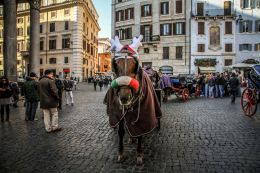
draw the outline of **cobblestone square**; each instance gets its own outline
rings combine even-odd
[[[135,154],[136,144],[127,144],[128,139],[125,135],[125,152],[126,160],[122,163],[116,163],[118,140],[117,130],[110,128],[108,124],[108,118],[106,115],[106,107],[102,103],[106,90],[93,92],[93,86],[85,83],[79,85],[79,90],[75,91],[75,106],[73,107],[64,105],[62,110],[59,114],[59,122],[63,130],[59,132],[49,134],[45,133],[41,110],[36,114],[39,121],[31,122],[24,121],[24,109],[21,102],[18,109],[11,108],[11,119],[10,123],[0,123],[0,172],[6,173],[11,172],[20,172],[24,173],[35,172],[59,172],[63,173],[72,172],[89,172],[93,173],[98,172],[105,173],[109,172],[113,173],[120,172],[144,172],[148,173],[163,172],[167,173],[172,172],[232,172],[236,173],[241,172],[260,172],[260,111],[252,118],[245,117],[240,107],[240,102],[239,97],[235,105],[230,104],[230,98],[218,99],[208,99],[202,98],[196,99],[192,99],[185,103],[180,100],[172,98],[165,104],[162,105],[163,117],[161,121],[161,131],[155,130],[144,138],[144,164],[141,166],[136,165]]]

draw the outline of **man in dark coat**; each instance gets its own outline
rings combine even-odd
[[[64,88],[64,84],[62,80],[60,79],[58,75],[56,75],[55,82],[56,85],[58,90],[59,100],[59,104],[58,108],[61,109],[62,109],[62,97]]]
[[[53,72],[50,70],[46,70],[45,72],[45,76],[41,79],[39,83],[40,99],[40,106],[43,111],[44,115],[44,120],[45,128],[47,132],[48,133],[61,130],[61,129],[58,125],[58,112],[57,108],[59,104],[59,100],[58,91],[57,87],[53,78]]]
[[[231,78],[229,81],[230,88],[231,98],[231,103],[235,103],[235,99],[237,95],[238,91],[238,88],[240,84],[238,78],[237,78],[235,73],[232,73]]]
[[[36,73],[33,72],[32,71],[27,79],[27,80],[24,84],[24,92],[26,104],[26,116],[25,120],[33,121],[36,120],[35,117],[36,111],[38,107],[39,97],[38,86],[38,82],[36,82],[37,77]]]

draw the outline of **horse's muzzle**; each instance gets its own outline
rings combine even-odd
[[[127,86],[123,86],[118,89],[118,93],[119,101],[120,105],[125,106],[127,106],[131,104],[132,102],[133,92],[131,88]]]

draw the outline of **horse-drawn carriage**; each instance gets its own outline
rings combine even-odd
[[[256,113],[257,109],[257,105],[260,99],[259,95],[260,93],[260,65],[255,65],[251,67],[253,68],[252,69],[248,75],[248,87],[243,91],[241,99],[241,106],[243,111],[245,115],[250,117],[254,115]]]
[[[162,76],[161,85],[162,90],[163,88],[163,101],[166,102],[168,101],[168,97],[172,94],[175,94],[177,98],[182,97],[183,100],[186,101],[189,99],[190,95],[193,91],[193,81],[194,77],[191,75],[183,74],[181,74],[177,76],[171,76],[171,77],[166,75]]]

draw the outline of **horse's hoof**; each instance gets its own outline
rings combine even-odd
[[[137,165],[142,165],[143,163],[143,154],[142,153],[138,153],[137,156]]]
[[[118,154],[117,158],[117,162],[120,163],[124,161],[124,156],[122,154]]]

